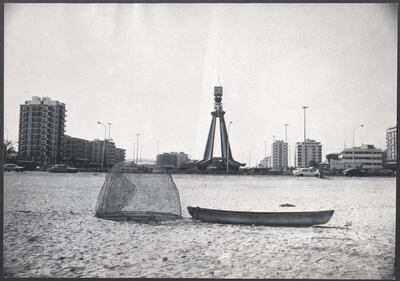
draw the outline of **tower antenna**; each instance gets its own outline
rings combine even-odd
[[[219,86],[222,86],[219,79],[219,75],[218,77],[218,80]]]

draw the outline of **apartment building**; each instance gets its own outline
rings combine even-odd
[[[330,169],[338,169],[357,168],[361,168],[371,170],[378,169],[382,169],[382,150],[374,147],[374,145],[365,144],[360,147],[348,148],[343,151],[339,156],[339,160],[330,160]]]
[[[276,140],[272,145],[272,168],[277,169],[286,169],[288,166],[288,143],[287,143],[282,140]]]
[[[167,168],[181,168],[186,165],[190,164],[190,160],[187,154],[183,152],[172,152],[170,153],[165,153],[159,154],[157,155],[156,164],[158,167]]]
[[[65,121],[66,113],[65,104],[58,101],[52,100],[48,97],[39,98],[41,97],[34,96],[31,101],[30,99],[20,106],[19,126],[18,149],[18,159],[26,161],[32,161],[45,164],[54,164],[62,161],[63,145],[63,141],[65,129]]]
[[[322,162],[322,145],[321,143],[311,139],[306,139],[306,142],[297,142],[296,145],[296,161],[297,167],[307,167],[311,161],[314,161],[318,164]]]
[[[63,154],[63,162],[70,164],[74,166],[79,166],[84,165],[89,163],[90,159],[90,141],[83,139],[69,136],[65,135],[64,137]]]
[[[393,126],[386,129],[386,163],[387,165],[395,167],[396,166],[397,154],[397,126]]]
[[[96,139],[90,142],[90,161],[93,163],[103,164],[104,167],[110,167],[117,163],[117,162],[121,161],[121,154],[117,154],[118,152],[116,148],[115,143],[107,139],[103,140]],[[119,151],[119,153],[121,153],[121,151]]]

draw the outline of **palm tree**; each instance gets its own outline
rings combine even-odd
[[[5,141],[4,144],[4,151],[7,151],[7,153],[16,153],[16,151],[15,147],[16,143],[11,141]]]
[[[311,167],[318,168],[319,164],[314,160],[311,160],[310,162],[309,160],[308,167]]]
[[[3,150],[4,154],[3,157],[5,161],[6,163],[7,161],[7,157],[8,155],[17,153],[15,147],[15,143],[11,141],[5,141],[3,145]]]

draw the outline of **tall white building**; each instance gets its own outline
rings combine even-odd
[[[288,166],[288,144],[282,140],[276,140],[272,145],[272,167],[278,169],[286,169]]]
[[[309,165],[310,161],[314,161],[318,164],[322,162],[322,147],[321,143],[314,140],[308,139],[307,138],[304,146],[304,142],[297,142],[296,145],[296,161],[297,167],[306,167]]]
[[[388,128],[386,132],[386,163],[389,164],[395,165],[396,164],[397,154],[397,126],[393,126],[393,127]]]
[[[19,128],[18,153],[20,160],[33,161],[45,164],[54,164],[61,163],[62,157],[63,143],[65,128],[66,109],[65,104],[47,97],[42,98],[35,96],[31,100],[25,101],[25,103],[20,105]]]
[[[334,169],[361,168],[371,170],[378,169],[382,169],[382,150],[374,147],[374,145],[363,145],[360,147],[348,148],[343,151],[339,156],[339,160],[330,160],[330,169]]]

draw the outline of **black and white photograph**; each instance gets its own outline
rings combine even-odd
[[[192,278],[227,279],[359,279],[396,280],[396,231],[398,3],[176,3],[4,3],[3,190],[3,278]]]

